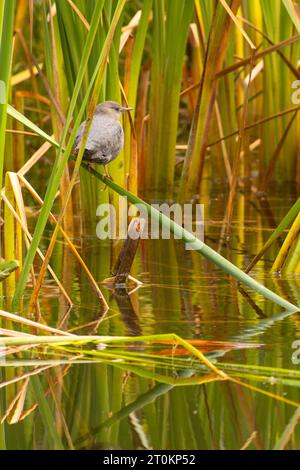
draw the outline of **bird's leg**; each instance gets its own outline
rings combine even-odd
[[[112,179],[106,167],[106,165],[103,165],[104,167],[105,176],[109,179]],[[101,191],[105,191],[108,187],[107,184],[103,183],[105,184],[104,190],[103,188]]]
[[[109,173],[107,168],[105,164],[104,166],[105,176],[109,179],[113,181],[113,180],[110,174]]]
[[[87,162],[87,169],[90,173],[91,171],[93,168],[92,169],[92,164],[89,162]]]

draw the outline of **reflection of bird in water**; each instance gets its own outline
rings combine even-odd
[[[106,101],[96,106],[84,152],[83,159],[89,163],[104,164],[105,173],[107,177],[111,178],[105,166],[107,164],[116,158],[124,146],[124,134],[123,129],[119,121],[122,113],[134,109],[129,107],[124,107],[113,101]],[[75,140],[75,155],[78,154],[85,127],[86,121],[85,121],[79,126]]]

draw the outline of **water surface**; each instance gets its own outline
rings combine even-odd
[[[300,318],[298,313],[290,315],[256,293],[239,289],[237,283],[197,253],[185,251],[179,241],[145,240],[141,242],[134,264],[133,275],[144,284],[130,296],[123,288],[114,292],[101,286],[110,308],[105,316],[85,274],[64,242],[60,240],[52,257],[52,264],[75,305],[70,310],[53,280],[49,277],[40,297],[40,308],[43,318],[49,325],[82,334],[117,335],[141,335],[177,333],[181,338],[261,344],[259,348],[243,348],[239,350],[211,352],[207,357],[214,358],[221,369],[223,363],[242,366],[243,381],[296,402],[300,401],[299,380],[292,376],[289,385],[280,382],[278,368],[300,372],[299,366],[292,364],[292,342],[300,338]],[[237,384],[225,381],[185,386],[161,383],[153,378],[147,378],[113,364],[96,362],[84,357],[79,364],[63,364],[43,370],[38,375],[60,443],[65,448],[108,449],[239,449],[245,446],[251,449],[270,449],[283,444],[285,448],[296,449],[300,447],[300,436],[296,407]],[[223,255],[242,268],[248,264],[270,234],[272,229],[294,202],[295,196],[277,188],[276,195],[263,200],[240,194],[237,199],[230,238],[221,248]],[[45,428],[36,394],[33,390],[35,382],[29,382],[26,398],[22,409],[27,411],[23,420],[15,424],[9,424],[17,405],[13,401],[23,385],[24,380],[0,389],[2,418],[9,408],[8,417],[2,425],[2,447],[9,449],[52,449],[57,445]],[[206,193],[199,200],[205,204],[205,240],[213,249],[220,247],[220,235],[228,196],[221,184],[207,180]],[[110,276],[115,243],[101,242],[89,231],[84,235],[73,239],[98,283]],[[268,251],[264,259],[256,265],[251,274],[260,282],[292,302],[299,305],[299,277],[271,276],[269,271],[278,245]],[[33,366],[22,365],[22,359],[35,360],[35,366],[39,365],[37,353],[12,355],[1,368],[2,380],[8,380],[33,370]],[[197,373],[197,364],[191,361],[191,369],[179,370],[175,365],[162,373],[179,380]],[[287,443],[282,444],[281,437],[291,424],[291,419],[295,419]],[[274,368],[274,373],[262,378],[261,366]],[[134,343],[125,350],[145,352],[141,345]],[[245,366],[254,366],[250,380],[248,371]],[[44,239],[45,245],[51,232],[49,227]],[[3,306],[10,302],[4,299]]]

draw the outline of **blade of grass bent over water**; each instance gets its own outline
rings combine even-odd
[[[222,269],[222,270],[231,275],[240,282],[252,289],[258,292],[266,298],[274,302],[289,311],[299,311],[299,308],[281,297],[252,278],[207,245],[192,234],[159,211],[142,200],[99,173],[84,163],[82,163],[83,168],[90,172],[113,190],[122,196],[126,196],[131,203],[136,205],[145,213],[149,215],[158,221],[163,225],[170,227],[171,232],[186,243],[187,243],[204,256]]]

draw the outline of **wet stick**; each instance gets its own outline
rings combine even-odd
[[[136,253],[139,244],[140,238],[140,234],[142,233],[144,226],[144,221],[141,219],[133,219],[130,224],[128,228],[128,236],[124,243],[117,260],[112,275],[115,276],[115,286],[121,286],[125,284],[129,275]]]

